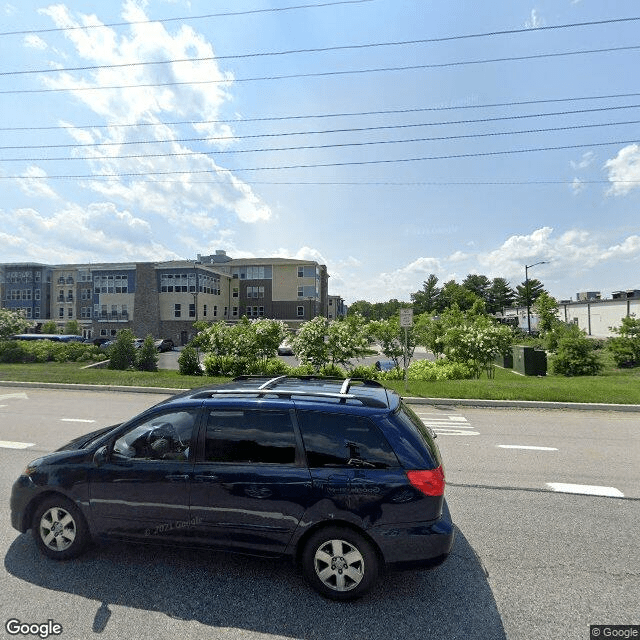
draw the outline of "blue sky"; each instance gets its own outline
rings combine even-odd
[[[524,280],[524,266],[546,261],[530,270],[558,300],[573,298],[578,291],[640,289],[640,135],[640,85],[636,82],[640,51],[640,20],[610,21],[640,16],[637,1],[605,3],[588,0],[495,0],[489,3],[406,0],[280,0],[91,2],[72,1],[55,5],[25,0],[0,4],[0,113],[0,262],[102,262],[190,258],[224,248],[232,257],[271,256],[312,259],[328,265],[331,292],[352,301],[408,300],[430,274],[460,282],[471,272],[506,278],[514,286]],[[549,28],[598,20],[605,24]]]

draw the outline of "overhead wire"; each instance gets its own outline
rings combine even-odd
[[[609,94],[601,95],[513,101],[492,103],[423,107],[352,112],[342,112],[255,117],[227,119],[171,121],[128,123],[62,125],[32,126],[20,126],[0,127],[0,131],[31,131],[81,129],[101,129],[143,127],[215,124],[241,124],[253,122],[266,122],[311,119],[318,119],[383,115],[409,114],[414,113],[507,107],[569,102],[626,98],[640,96],[640,91],[630,93]],[[637,105],[623,105],[612,108],[631,108]],[[573,113],[568,111],[564,113]]]
[[[112,155],[98,156],[74,156],[26,158],[0,158],[0,162],[81,161],[79,160],[107,161],[118,159],[133,159],[220,155],[307,150],[372,146],[381,145],[444,141],[527,134],[533,134],[616,126],[622,126],[640,123],[640,119],[628,121],[597,123],[511,131],[489,132],[477,134],[464,134],[395,140],[367,141],[313,145],[305,145],[285,147],[273,147],[253,149],[202,151],[188,151],[145,154]]]
[[[83,25],[78,25],[63,27],[56,27],[40,29],[10,31],[0,32],[0,36],[29,35],[57,32],[80,30],[82,29],[89,30],[93,29],[146,24],[165,23],[206,19],[266,13],[273,13],[312,8],[320,8],[338,5],[351,5],[367,3],[375,0],[333,0],[319,3],[296,5],[281,7],[247,10],[190,16],[143,20]]]
[[[449,62],[443,63],[432,63],[416,65],[404,65],[363,69],[340,70],[297,73],[239,78],[222,78],[201,80],[142,83],[126,85],[74,86],[31,89],[21,89],[1,90],[0,95],[33,94],[51,93],[69,91],[73,92],[80,91],[115,90],[123,89],[213,84],[229,84],[262,81],[275,81],[291,79],[330,77],[376,73],[399,72],[432,69],[448,68],[464,66],[562,57],[626,51],[639,50],[640,45],[630,45],[625,46],[525,55]]]
[[[113,173],[107,174],[78,174],[33,176],[27,175],[0,175],[0,179],[63,179],[72,178],[77,179],[133,177],[157,175],[188,175],[219,172],[227,174],[241,172],[270,171],[313,168],[399,164],[417,162],[499,156],[561,150],[622,145],[638,144],[640,138],[588,143],[538,147],[479,152],[471,152],[402,158],[318,163],[296,164],[276,166],[249,167],[228,169],[224,168],[193,170],[155,171]]]
[[[34,74],[48,74],[65,72],[125,68],[179,63],[210,62],[216,60],[238,59],[292,55],[296,54],[317,53],[397,46],[419,45],[474,38],[491,37],[499,35],[529,33],[549,29],[560,29],[639,21],[640,16],[573,23],[541,27],[534,29],[527,28],[504,30],[430,38],[395,41],[365,43],[271,51],[221,55],[187,58],[177,58],[165,60],[143,61],[97,65],[89,65],[73,67],[63,67],[6,71],[0,71],[0,76],[10,76]]]
[[[364,132],[438,126],[485,123],[546,117],[571,115],[612,111],[616,110],[640,107],[640,104],[635,104],[562,111],[531,114],[523,114],[486,118],[442,121],[436,122],[411,123],[317,130],[255,134],[232,136],[211,136],[141,140],[86,143],[47,144],[41,145],[8,145],[0,146],[0,150],[25,149],[49,149],[115,146],[146,144],[157,144],[181,142],[212,142],[219,141],[224,142],[248,139],[300,136],[342,133]]]

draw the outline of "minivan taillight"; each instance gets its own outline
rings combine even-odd
[[[411,485],[427,496],[441,496],[444,494],[445,482],[444,469],[440,466],[430,470],[415,470],[406,472],[408,478]]]

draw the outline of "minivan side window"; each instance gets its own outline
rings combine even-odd
[[[308,411],[303,411],[298,413],[309,468],[336,467],[375,468],[380,469],[398,467],[399,463],[395,454],[384,436],[373,422],[366,418],[357,416]]]
[[[205,441],[205,462],[295,464],[295,435],[290,414],[286,411],[260,411],[239,409],[237,410],[210,410],[208,416]]]
[[[116,457],[143,460],[157,460],[188,461],[189,451],[193,431],[197,421],[198,410],[186,409],[155,414],[132,427],[123,434],[114,442],[113,451]]]

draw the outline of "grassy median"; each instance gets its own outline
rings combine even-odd
[[[387,381],[386,385],[407,396],[443,398],[465,398],[570,402],[640,404],[640,369],[616,369],[608,362],[603,374],[598,376],[570,377],[548,375],[543,377],[521,376],[510,370],[496,368],[494,379],[460,380],[429,382],[410,380],[407,393],[403,381]],[[157,372],[123,371],[91,368],[87,369],[76,363],[50,363],[37,364],[0,364],[0,385],[5,381],[53,382],[61,383],[158,387],[185,389],[227,381],[229,378],[184,376],[173,370],[161,370]]]

